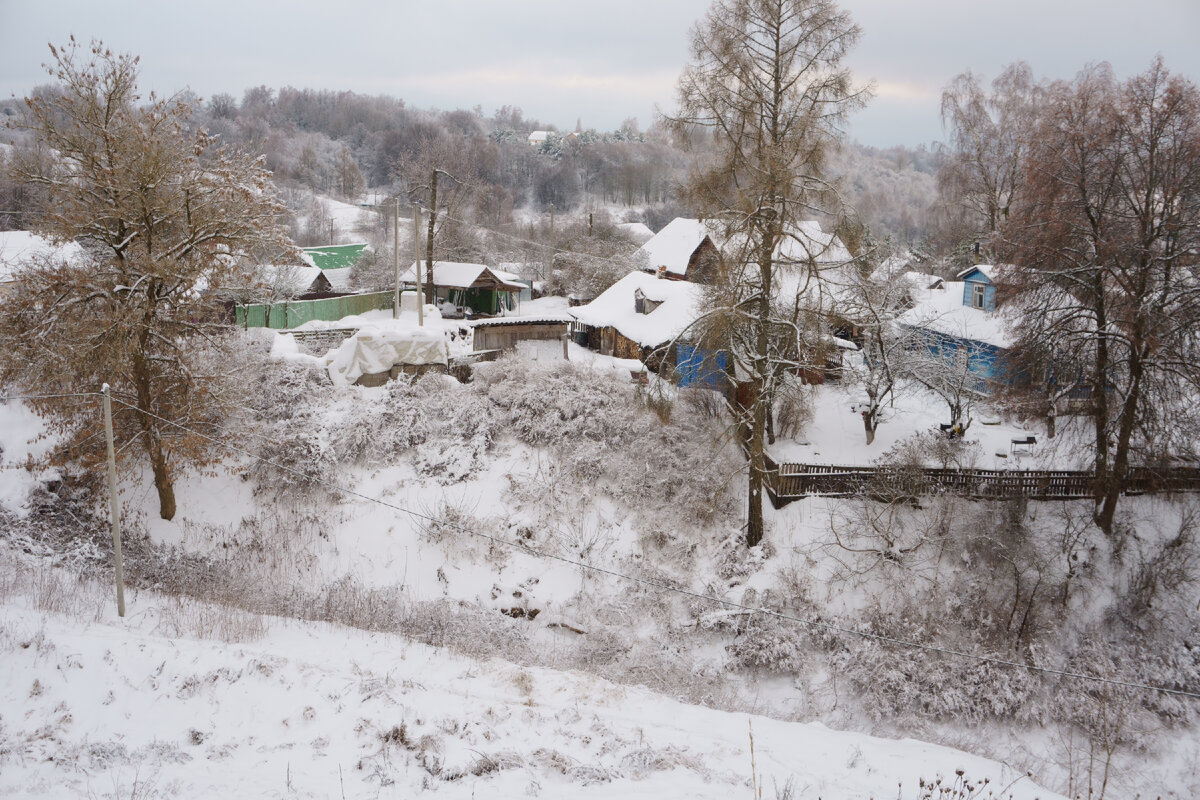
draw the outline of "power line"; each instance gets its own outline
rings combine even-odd
[[[313,482],[344,494],[362,499],[427,522],[436,523],[514,550],[522,551],[540,558],[554,560],[594,573],[741,611],[757,614],[822,630],[891,645],[1009,668],[1150,692],[1154,692],[1200,700],[1200,693],[1103,677],[1089,674],[1027,664],[1011,660],[975,654],[951,648],[940,647],[884,635],[866,632],[722,599],[714,596],[682,588],[660,581],[630,575],[534,548],[499,537],[471,529],[453,522],[440,521],[430,516],[328,481],[318,479]],[[113,397],[113,401],[174,427],[288,473],[311,480],[299,471],[262,457],[231,443],[221,441]]]
[[[500,231],[475,223],[451,216],[443,214],[444,218],[478,230],[486,232],[491,234],[552,251],[552,255],[561,253],[613,264],[623,268],[636,269],[630,263],[592,254],[575,251]],[[631,243],[627,245],[630,249],[631,254],[636,253],[639,248]]]

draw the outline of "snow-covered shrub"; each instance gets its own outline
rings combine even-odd
[[[764,614],[750,614],[745,620],[740,633],[733,642],[726,646],[726,651],[731,660],[730,666],[736,668],[750,668],[783,673],[798,671],[803,666],[803,654],[813,649],[799,623]]]
[[[272,489],[282,495],[292,491],[309,491],[327,487],[336,479],[338,462],[336,453],[321,430],[321,421],[310,415],[300,415],[283,424],[273,425],[270,437],[258,440],[257,456],[262,459],[255,471],[259,487]]]
[[[333,386],[325,370],[288,361],[264,358],[253,365],[254,373],[247,372],[248,383],[243,387],[244,397],[247,406],[259,420],[267,423],[286,422],[294,418],[301,410],[314,407],[325,402],[332,396]]]
[[[500,410],[509,428],[522,442],[532,445],[551,445],[590,439],[615,444],[633,435],[628,385],[610,376],[567,361],[531,362],[507,356],[494,362],[477,365],[474,382]]]
[[[779,388],[775,402],[774,415],[774,424],[775,432],[779,437],[795,439],[806,430],[812,420],[813,409],[812,388],[802,384],[797,380],[787,380]]]

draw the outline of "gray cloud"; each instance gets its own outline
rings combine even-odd
[[[215,0],[203,6],[127,0],[64,0],[40,3],[0,0],[0,93],[21,95],[47,78],[38,65],[47,59],[46,42],[63,43],[71,32],[84,42],[96,36],[114,49],[142,55],[143,85],[165,94],[187,86],[203,96],[261,85],[342,89],[399,96],[415,107],[521,106],[527,115],[568,128],[580,117],[586,125],[609,130],[631,115],[648,125],[657,106],[672,108],[675,78],[686,61],[689,30],[708,8],[708,0],[607,0],[603,3],[550,3],[543,0],[443,0],[439,3],[293,0],[278,2]],[[844,4],[863,28],[863,40],[850,61],[857,75],[877,84],[877,99],[852,122],[851,135],[868,144],[917,143],[941,138],[937,96],[951,77],[967,69],[991,76],[1012,60],[1027,59],[1038,75],[1069,77],[1087,62],[1107,60],[1123,75],[1142,70],[1159,51],[1174,71],[1200,77],[1200,50],[1193,41],[1200,30],[1200,8],[1194,0],[1141,0],[1136,6],[1065,0],[908,0],[847,0]]]

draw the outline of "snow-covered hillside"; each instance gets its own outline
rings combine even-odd
[[[995,541],[1012,523],[1028,538],[1075,530],[1071,610],[1088,624],[1108,613],[1098,566],[1112,557],[1061,504],[1040,506],[1005,522],[1012,509],[947,497],[884,508],[897,539],[888,550],[858,537],[880,523],[867,501],[812,498],[769,513],[768,544],[749,551],[741,540],[742,463],[717,414],[698,394],[630,383],[629,364],[570,345],[568,363],[555,340],[476,368],[471,384],[436,375],[376,388],[333,385],[325,373],[293,361],[269,361],[259,340],[245,354],[262,372],[245,395],[245,418],[229,421],[242,435],[220,437],[223,459],[214,469],[179,476],[176,519],[159,520],[149,476],[134,469],[122,475],[130,616],[114,618],[102,500],[50,495],[19,465],[48,445],[32,412],[16,400],[0,405],[0,498],[6,507],[0,555],[0,796],[411,796],[426,787],[448,796],[754,797],[753,780],[765,797],[922,798],[919,780],[992,779],[983,792],[950,798],[1055,797],[1034,781],[1075,789],[1108,776],[1108,761],[1081,765],[1098,740],[1077,741],[1073,725],[1124,708],[1112,783],[1182,799],[1196,783],[1197,746],[1186,701],[1111,693],[939,654],[881,645],[877,633],[1011,658],[1009,644],[992,639],[982,613],[1013,606],[1009,571],[1030,571],[1021,542]],[[1067,631],[1056,647],[1037,639],[1037,664],[1172,682],[1191,669],[1187,648],[1158,653],[1131,642],[1095,642],[1088,627],[1054,629],[1063,599],[1044,602],[1045,631]],[[778,450],[870,460],[853,408],[853,390],[828,385],[813,391],[809,430]],[[938,422],[936,404],[918,398],[898,403],[875,445],[877,451]],[[857,636],[747,613],[700,596],[833,624]],[[1185,512],[1148,499],[1129,508],[1176,525]],[[1008,765],[906,739],[914,735],[998,757]],[[1016,426],[976,424],[967,436],[1009,436]],[[1049,582],[1058,566],[1037,562]]]
[[[883,798],[918,798],[920,780],[953,782],[959,770],[977,786],[987,779],[1000,797],[1053,799],[1010,768],[953,750],[910,740],[898,741],[706,709],[588,676],[467,658],[390,635],[255,615],[151,592],[132,593],[128,618],[116,618],[106,587],[73,579],[5,547],[0,620],[0,795],[11,798],[110,797],[411,797],[427,789],[442,797],[537,797],[722,798],[753,795],[752,780],[770,797]]]

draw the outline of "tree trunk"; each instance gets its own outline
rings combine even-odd
[[[147,432],[147,449],[151,462],[155,485],[160,505],[160,517],[164,520],[172,520],[176,512],[176,503],[173,486],[158,433],[157,426],[152,426],[153,432]]]
[[[873,414],[866,411],[861,412],[865,430],[866,442],[868,446],[874,443],[876,427]]]
[[[165,520],[172,520],[176,512],[176,502],[171,478],[162,444],[161,435],[156,419],[150,415],[153,409],[152,380],[145,357],[137,352],[133,358],[133,375],[137,398],[138,421],[145,437],[146,452],[150,460],[156,489],[160,505],[160,517]]]
[[[1121,408],[1117,444],[1111,467],[1107,472],[1106,479],[1102,485],[1103,495],[1096,518],[1096,523],[1107,536],[1112,537],[1117,504],[1124,489],[1128,470],[1130,444],[1140,401],[1140,384],[1144,369],[1144,363],[1139,354],[1130,360],[1130,390]]]
[[[754,547],[762,541],[764,534],[763,506],[762,499],[765,464],[764,432],[766,416],[765,409],[758,394],[758,387],[755,387],[756,396],[753,404],[749,437],[748,469],[749,473],[746,542],[748,547]]]
[[[434,247],[435,229],[438,211],[437,207],[438,171],[435,167],[432,174],[429,216],[427,227],[426,248],[426,296],[425,303],[430,304],[436,304],[434,276]]]
[[[1107,390],[1107,383],[1109,368],[1107,329],[1107,316],[1102,302],[1098,302],[1096,327],[1097,331],[1096,354],[1093,369],[1091,392],[1091,407],[1096,452],[1095,461],[1095,485],[1094,494],[1097,505],[1101,504],[1105,495],[1109,468],[1108,451],[1108,422],[1109,412]],[[1101,288],[1096,288],[1097,296],[1100,296]]]

